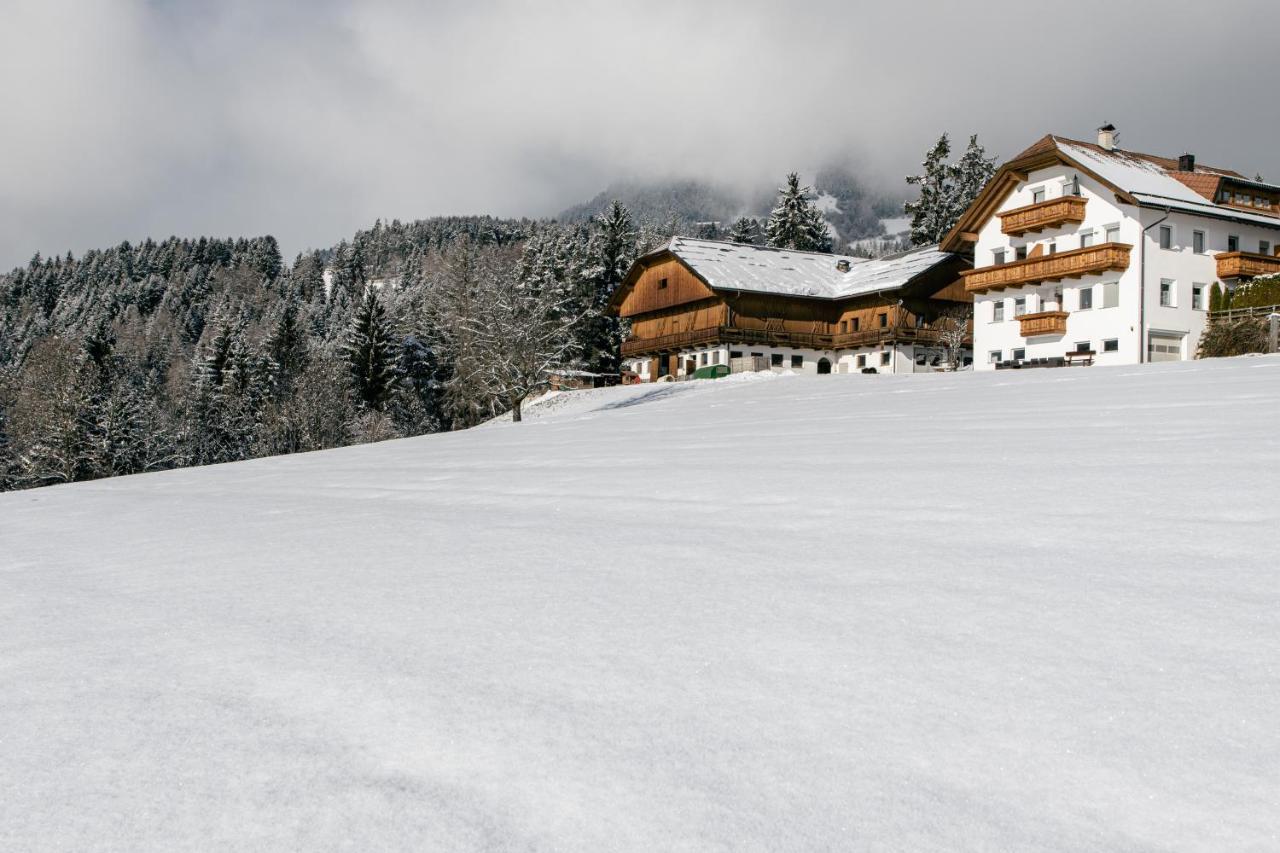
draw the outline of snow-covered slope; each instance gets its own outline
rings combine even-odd
[[[1280,847],[1280,548],[1275,521],[1280,463],[1280,357],[1169,365],[899,377],[777,377],[558,394],[531,408],[529,422],[314,454],[0,495],[0,848],[7,850],[343,849],[348,850],[1274,850]]]

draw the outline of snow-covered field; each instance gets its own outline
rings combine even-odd
[[[554,396],[531,409],[529,422],[329,452],[0,495],[0,850],[1132,850],[1280,850],[1280,357],[1168,365],[898,377],[784,377],[625,388]]]

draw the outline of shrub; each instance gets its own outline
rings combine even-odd
[[[1267,352],[1269,340],[1269,321],[1264,317],[1247,317],[1229,321],[1221,321],[1212,323],[1201,336],[1199,358],[1236,356],[1251,353]]]
[[[1230,295],[1229,304],[1222,307],[1238,308],[1261,307],[1276,305],[1280,305],[1280,275],[1259,276],[1242,284]]]

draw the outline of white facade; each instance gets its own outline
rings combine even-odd
[[[761,360],[767,369],[775,372],[794,371],[812,374],[820,373],[820,362],[825,358],[830,368],[829,373],[860,373],[872,367],[879,374],[887,373],[894,374],[946,370],[946,357],[942,348],[907,344],[889,344],[831,351],[782,347],[717,344],[679,352],[676,378],[691,376],[693,372],[687,368],[691,362],[694,370],[715,365],[729,365],[731,359],[754,357]],[[635,373],[646,383],[658,378],[650,375],[652,361],[647,357],[624,359],[623,367]]]
[[[1031,172],[999,206],[996,214],[1073,193],[1078,179],[1080,194],[1087,199],[1084,221],[1015,237],[1003,234],[998,214],[981,224],[974,247],[974,267],[983,268],[1017,259],[1020,249],[1030,255],[1038,244],[1046,255],[1114,241],[1132,246],[1128,269],[1097,275],[975,293],[974,362],[977,369],[991,369],[1000,361],[1056,357],[1077,350],[1093,350],[1098,364],[1131,364],[1145,361],[1194,358],[1205,323],[1211,287],[1218,282],[1215,255],[1232,249],[1272,254],[1280,238],[1280,220],[1272,225],[1119,202],[1116,191],[1065,163]],[[1065,335],[1022,337],[1018,315],[1046,311],[1068,311]]]

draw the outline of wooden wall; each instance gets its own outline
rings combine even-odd
[[[718,298],[648,313],[632,320],[631,331],[632,337],[638,339],[651,339],[668,335],[726,325],[726,305]]]
[[[630,317],[716,297],[714,293],[686,267],[676,259],[672,258],[654,264],[641,272],[634,286],[622,301],[618,311],[620,317]],[[660,286],[665,279],[666,287]]]

